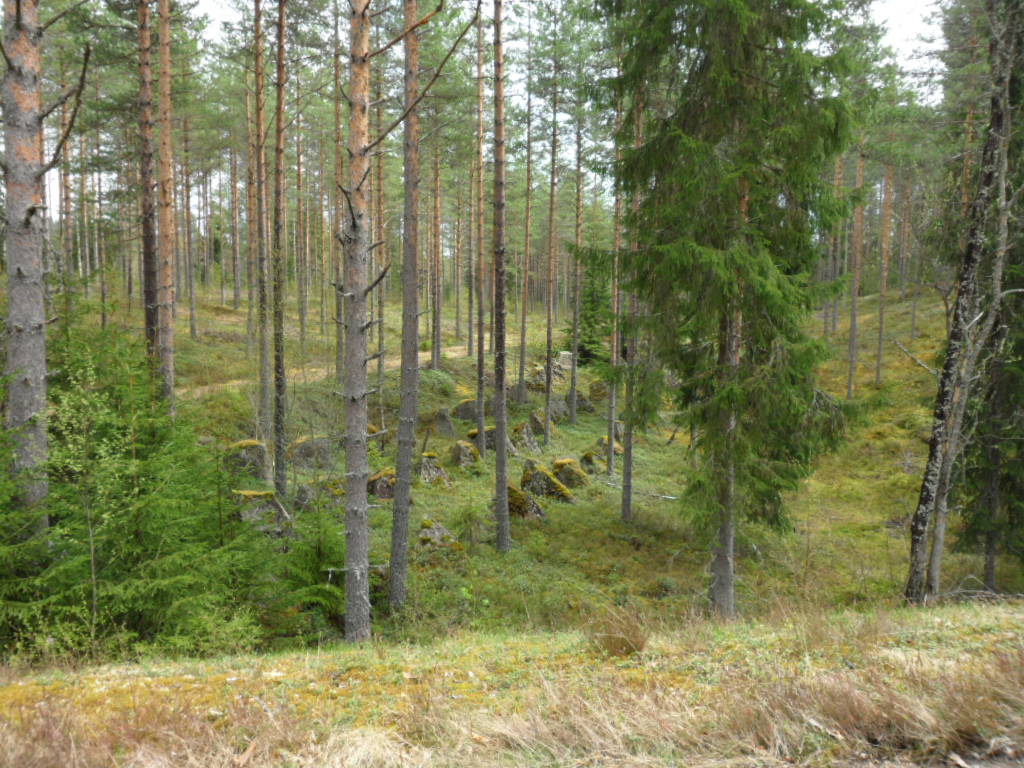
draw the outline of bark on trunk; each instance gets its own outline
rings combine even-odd
[[[495,423],[497,548],[499,552],[508,552],[511,548],[511,536],[508,505],[507,424],[505,380],[506,376],[505,301],[505,220],[506,216],[505,185],[504,69],[502,37],[503,0],[494,0],[494,175],[494,263],[495,285],[494,318],[495,371],[494,413]]]
[[[140,146],[139,167],[140,202],[141,214],[144,327],[148,353],[155,362],[158,358],[158,263],[156,233],[156,213],[154,179],[154,157],[155,151],[153,134],[152,43],[151,16],[149,0],[139,0],[137,10],[140,89],[139,94]]]
[[[878,341],[877,346],[875,381],[876,386],[880,386],[882,382],[882,369],[885,327],[885,313],[888,288],[893,200],[894,169],[892,165],[886,165],[884,187],[884,194],[881,219],[880,246],[881,269],[879,303]]]
[[[412,107],[418,96],[419,46],[418,30],[405,36],[404,47],[405,108],[410,110],[403,127],[404,181],[403,226],[401,281],[402,289],[401,392],[397,441],[396,478],[393,512],[389,582],[389,600],[392,611],[400,610],[407,598],[406,582],[408,566],[408,526],[418,401],[418,328],[419,306],[418,281],[419,183],[420,166],[419,151],[420,129],[418,109]],[[405,0],[403,5],[406,29],[418,21],[418,0]]]
[[[944,546],[945,508],[952,465],[960,447],[962,418],[969,397],[977,359],[994,325],[1001,297],[1002,262],[1008,240],[1008,204],[1006,190],[1008,140],[1011,129],[1009,94],[1010,77],[1015,59],[1020,9],[1016,4],[1002,0],[988,0],[989,14],[994,23],[1001,18],[1006,27],[993,33],[990,50],[992,93],[988,134],[983,150],[979,187],[969,212],[969,226],[958,281],[959,286],[934,411],[929,453],[918,501],[911,523],[910,568],[904,596],[912,603],[922,603],[940,588],[940,565]],[[979,272],[988,247],[987,234],[991,204],[994,196],[998,203],[999,217],[997,242],[990,269],[992,285],[983,323],[978,311],[981,303]],[[934,524],[930,559],[928,552],[928,528]]]
[[[6,171],[4,209],[6,214],[7,306],[5,375],[9,377],[5,423],[14,436],[13,475],[18,485],[18,503],[27,510],[37,509],[49,493],[46,466],[48,455],[47,420],[47,375],[43,235],[45,211],[43,204],[43,161],[39,149],[42,133],[40,29],[37,0],[4,0],[4,46],[9,62],[4,75],[2,89]],[[49,526],[48,517],[40,511],[35,524],[40,531]]]
[[[158,83],[159,95],[158,121],[159,127],[158,183],[159,187],[159,263],[158,316],[160,369],[163,397],[167,400],[171,414],[175,413],[174,390],[175,367],[174,360],[174,318],[176,266],[175,258],[174,198],[172,157],[171,48],[170,0],[158,0],[159,29],[159,57],[160,71]]]
[[[345,322],[346,498],[346,594],[345,637],[350,642],[366,641],[371,635],[369,587],[369,531],[367,493],[368,466],[367,443],[368,405],[367,380],[367,274],[370,246],[370,216],[367,181],[370,169],[369,124],[370,26],[369,0],[353,0],[350,23],[350,72],[348,93],[350,101],[349,137],[349,184],[346,193],[346,223],[343,231],[344,255]]]
[[[486,454],[485,427],[485,360],[484,329],[485,317],[484,298],[485,282],[483,233],[484,181],[484,115],[483,50],[483,20],[477,19],[477,155],[478,177],[476,209],[477,270],[476,279],[477,329],[477,374],[476,405],[477,447],[482,459]]]
[[[284,116],[286,77],[286,0],[278,0],[276,67],[275,146],[275,181],[273,227],[273,335],[274,357],[274,404],[273,421],[274,443],[274,486],[278,497],[283,500],[287,491],[285,414],[286,406],[286,377],[283,321],[284,317],[285,272],[286,260],[284,230],[285,204],[285,174],[284,143],[285,139]],[[279,518],[277,523],[280,528],[284,521]]]
[[[861,267],[863,250],[864,220],[864,205],[858,205],[854,211],[851,260],[850,270],[852,274],[850,293],[851,297],[848,360],[847,398],[852,399],[854,395],[857,364],[857,346],[858,296],[860,288]],[[865,156],[862,142],[858,148],[855,189],[859,191],[863,188]]]
[[[518,380],[516,390],[516,401],[520,404],[527,403],[528,394],[525,379],[527,322],[529,302],[532,207],[533,142],[532,125],[532,5],[528,5],[527,56],[526,60],[527,76],[526,145],[526,160],[524,232],[522,291],[520,302],[520,332],[518,366]]]
[[[575,167],[576,185],[574,243],[576,251],[574,259],[572,336],[572,358],[570,376],[569,405],[569,422],[575,426],[577,419],[577,386],[579,347],[580,300],[582,260],[579,252],[582,245],[582,203],[584,179],[582,168],[582,114],[577,114],[575,129],[576,157]]]
[[[551,63],[555,79],[552,100],[551,123],[549,195],[548,218],[546,315],[545,391],[544,426],[543,444],[547,446],[550,440],[551,428],[551,403],[553,383],[553,333],[555,305],[556,298],[555,293],[556,252],[555,223],[558,139],[558,117],[559,90],[558,85],[559,69],[557,60]]]
[[[265,443],[273,440],[272,415],[270,336],[268,326],[268,317],[267,212],[267,191],[265,107],[265,85],[263,63],[263,41],[261,0],[254,0],[255,118],[256,149],[257,167],[256,171],[257,185],[258,236],[257,263],[257,322],[259,342],[259,399],[258,416],[260,436]],[[263,470],[264,481],[270,481],[273,477],[271,461],[266,461]]]

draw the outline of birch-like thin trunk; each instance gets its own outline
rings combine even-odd
[[[614,196],[613,229],[613,255],[611,297],[612,305],[610,352],[610,363],[612,370],[612,378],[609,388],[606,464],[608,477],[613,477],[615,470],[615,445],[617,437],[617,394],[618,390],[617,371],[620,361],[620,316],[621,312],[620,265],[619,253],[622,247],[622,195],[620,185],[615,183]],[[622,113],[621,99],[617,99],[615,109],[615,135],[618,136],[621,129]],[[617,138],[615,144],[615,160],[617,165],[622,161],[622,150]]]
[[[230,202],[231,210],[232,264],[232,309],[238,311],[241,301],[241,279],[240,238],[237,155],[233,147],[230,152]]]
[[[994,328],[1002,294],[1002,273],[1008,242],[1009,205],[1007,191],[1007,157],[1011,124],[1010,81],[1016,56],[1021,10],[1012,0],[988,0],[989,15],[994,27],[990,50],[992,93],[988,133],[983,150],[978,191],[969,210],[969,223],[963,259],[959,272],[958,289],[936,401],[929,452],[917,506],[911,521],[911,542],[909,575],[904,594],[910,603],[923,603],[928,595],[937,593],[940,587],[940,570],[944,544],[946,503],[953,463],[962,445],[961,427],[964,413],[972,392],[977,361]],[[989,271],[991,286],[984,313],[978,313],[982,300],[978,277],[988,248],[993,249]],[[997,200],[998,224],[994,246],[990,244],[987,234],[993,198]],[[928,550],[928,530],[933,529],[930,557]]]

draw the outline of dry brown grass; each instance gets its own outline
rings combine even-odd
[[[139,673],[127,667],[13,680],[0,694],[0,768],[348,768],[554,766],[881,766],[884,760],[942,762],[954,751],[969,761],[1003,760],[1007,764],[1024,756],[1024,612],[1017,608],[960,606],[930,611],[827,615],[780,613],[769,624],[695,622],[674,634],[651,637],[643,654],[595,655],[589,638],[563,635],[503,638],[467,635],[437,647],[342,649],[318,659],[307,657],[258,659],[248,675],[211,665]],[[638,617],[630,615],[599,635],[618,635],[644,628]],[[299,695],[318,684],[331,694],[322,699]]]
[[[584,631],[592,648],[609,656],[626,657],[643,651],[647,644],[650,634],[643,616],[637,610],[624,607],[609,606],[585,624]]]

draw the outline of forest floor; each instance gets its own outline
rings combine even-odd
[[[743,525],[738,538],[738,601],[744,620],[725,624],[703,618],[710,531],[685,500],[687,447],[682,434],[672,438],[671,414],[636,438],[636,522],[619,521],[620,475],[596,477],[568,504],[544,500],[545,520],[514,520],[512,553],[496,556],[486,504],[493,492],[493,457],[479,470],[450,469],[452,487],[416,485],[413,526],[442,522],[459,539],[457,548],[413,548],[408,609],[399,617],[375,614],[377,640],[358,649],[337,643],[337,628],[321,627],[309,648],[295,650],[283,637],[278,650],[199,660],[152,659],[120,665],[66,664],[45,668],[0,668],[0,766],[268,768],[272,766],[758,766],[1009,765],[1024,758],[1024,602],[957,603],[912,610],[898,605],[907,554],[907,529],[925,456],[936,379],[923,366],[935,366],[945,331],[939,302],[924,299],[917,310],[917,337],[910,337],[911,301],[895,302],[888,308],[882,383],[874,384],[877,299],[861,301],[857,405],[847,426],[847,437],[786,500],[793,526],[784,532]],[[245,313],[201,302],[200,339],[188,339],[187,319],[178,317],[181,405],[219,445],[252,436],[255,361],[245,346]],[[294,332],[286,340],[293,369],[288,421],[293,435],[336,432],[340,409],[333,391],[333,340],[311,330],[303,345]],[[474,365],[447,326],[442,371],[422,371],[421,410],[449,407],[474,392]],[[607,428],[600,412],[557,427],[551,443],[532,456],[545,462],[582,455]],[[841,319],[821,385],[838,398],[846,394],[846,322]],[[972,587],[982,564],[975,552],[949,552],[944,575],[949,591]],[[371,561],[386,562],[391,509],[383,502],[371,510]],[[386,353],[384,386],[376,404],[385,420],[398,402],[396,356]],[[292,472],[289,482],[320,487],[342,475],[337,466],[326,472]],[[998,578],[1008,591],[1024,592],[1019,564],[1001,559]],[[398,307],[387,307],[385,349],[397,350]],[[542,360],[542,324],[532,324],[527,359]],[[394,443],[376,448],[373,468],[389,466]],[[514,425],[538,406],[535,402],[512,411]],[[443,455],[448,440],[433,435],[429,446]],[[521,457],[515,457],[509,474],[517,485]],[[582,371],[583,392],[593,375]]]

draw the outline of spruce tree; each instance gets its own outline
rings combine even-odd
[[[621,0],[604,4],[613,13],[623,54],[621,75],[613,81],[615,91],[629,106],[619,143],[629,144],[641,109],[644,141],[625,153],[617,175],[626,192],[641,195],[630,225],[639,238],[637,249],[619,252],[626,289],[653,311],[638,316],[633,333],[648,327],[656,358],[678,381],[671,392],[696,438],[703,459],[690,486],[690,497],[718,526],[710,592],[712,609],[724,617],[735,615],[734,544],[737,521],[744,515],[782,522],[781,495],[806,469],[820,427],[823,398],[815,391],[813,370],[821,351],[803,332],[812,297],[810,277],[819,256],[814,234],[834,218],[826,170],[847,139],[849,119],[839,92],[843,58],[833,38],[841,4],[778,0],[681,0],[658,4]],[[642,382],[626,416],[636,422],[657,405],[648,382]],[[644,92],[646,109],[634,99]]]

